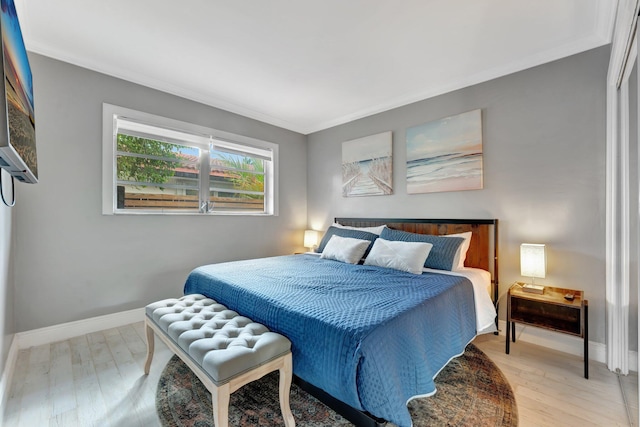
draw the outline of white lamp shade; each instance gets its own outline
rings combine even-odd
[[[314,230],[305,230],[304,237],[304,242],[303,246],[308,248],[312,248],[318,245],[318,232]]]
[[[520,251],[521,275],[526,277],[541,278],[545,278],[546,274],[546,263],[545,244],[521,244]]]

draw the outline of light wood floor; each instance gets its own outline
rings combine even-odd
[[[474,343],[496,363],[507,378],[515,394],[518,408],[520,426],[637,426],[638,402],[637,373],[621,378],[628,397],[633,404],[629,409],[632,416],[632,425],[629,420],[618,376],[608,370],[604,364],[590,361],[589,380],[583,378],[583,358],[519,341],[511,345],[510,354],[505,354],[504,336],[484,335],[476,338]]]
[[[149,377],[142,375],[146,351],[143,322],[86,335],[69,340],[20,351],[5,413],[4,425],[8,427],[59,426],[109,426],[118,427],[141,426],[148,427],[159,426],[154,403],[156,387],[160,373],[171,356],[170,351],[160,340],[156,340],[156,350]],[[582,362],[580,358],[522,342],[513,344],[510,355],[504,355],[504,338],[485,334],[474,341],[500,368],[509,381],[516,395],[521,426],[629,426],[629,422],[618,377],[607,370],[603,364],[592,362],[589,381],[582,378]],[[630,401],[635,402],[631,411],[637,426],[637,376],[623,378]]]

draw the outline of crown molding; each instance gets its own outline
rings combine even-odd
[[[16,0],[16,6],[24,19],[23,31],[28,50],[32,52],[153,89],[200,103],[212,107],[305,135],[337,126],[383,112],[501,77],[611,43],[618,1],[603,0],[597,1],[593,7],[593,27],[589,36],[580,39],[572,40],[548,50],[502,65],[451,81],[442,82],[438,85],[404,94],[374,105],[332,118],[313,122],[295,122],[274,116],[264,111],[258,111],[229,99],[204,94],[198,91],[186,89],[177,84],[143,74],[134,70],[130,70],[113,63],[105,64],[80,55],[74,55],[43,42],[33,42],[30,29],[28,8],[24,1]]]

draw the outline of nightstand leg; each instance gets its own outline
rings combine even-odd
[[[507,319],[506,326],[506,348],[505,350],[507,355],[510,351],[510,338],[511,322],[508,320]]]
[[[515,324],[516,323],[512,322],[511,332],[512,336],[512,342],[516,342],[516,331]]]
[[[588,346],[589,348],[588,331],[588,304],[585,300],[584,311],[584,339],[583,337],[584,343],[584,376],[587,380],[589,377],[589,353]]]

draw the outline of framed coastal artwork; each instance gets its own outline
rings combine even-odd
[[[407,129],[406,134],[407,158],[407,192],[410,194],[483,189],[483,153],[482,140],[481,109],[471,111],[444,118]]]
[[[392,132],[388,131],[374,135],[343,142],[342,147],[342,196],[347,197],[381,195],[387,195],[392,194]]]

